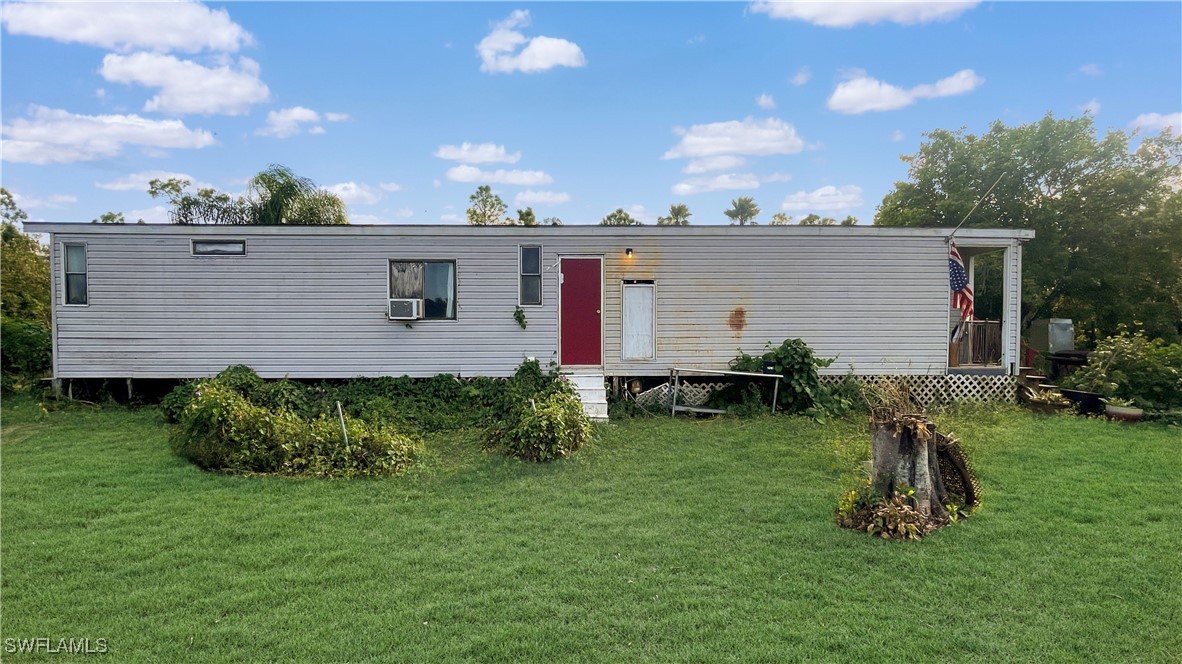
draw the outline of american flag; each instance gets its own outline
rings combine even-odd
[[[964,262],[955,245],[951,243],[949,257],[949,275],[951,294],[951,306],[960,310],[962,320],[971,320],[974,312],[973,307],[974,300],[973,289],[969,284],[969,280]]]

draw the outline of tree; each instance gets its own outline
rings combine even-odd
[[[836,219],[829,217],[822,217],[814,213],[811,213],[801,219],[798,223],[798,225],[807,225],[805,226],[820,225],[825,226],[834,225],[837,223]]]
[[[783,212],[778,212],[773,215],[770,225],[788,225],[792,223],[792,217]]]
[[[524,226],[537,226],[538,224],[535,214],[530,206],[525,209],[526,210],[517,209],[518,218],[517,223]]]
[[[858,219],[852,215],[848,215],[839,222],[839,225],[846,226],[852,226],[858,224]]]
[[[730,209],[724,211],[724,214],[730,219],[732,224],[747,225],[748,223],[755,224],[754,220],[760,213],[760,208],[751,197],[741,197],[732,201]]]
[[[187,192],[190,181],[181,179],[150,180],[148,193],[154,198],[165,197],[172,206],[169,215],[172,222],[177,224],[272,225],[339,225],[348,223],[345,203],[335,194],[319,188],[309,179],[295,175],[290,169],[280,165],[272,165],[249,180],[247,197],[235,198],[211,188],[201,188],[194,195]]]
[[[91,224],[126,224],[123,213],[119,212],[107,211],[109,212],[104,213],[98,218],[92,220]]]
[[[298,176],[287,167],[273,164],[253,177],[248,184],[247,206],[251,223],[261,225],[342,225],[348,223],[345,204],[339,197],[332,193],[317,187],[310,179]]]
[[[624,225],[641,225],[641,223],[635,219],[622,208],[618,208],[604,217],[601,221],[599,225],[609,226]]]
[[[690,224],[689,219],[692,214],[689,210],[687,205],[683,204],[670,204],[669,216],[659,216],[657,221],[658,225],[662,225],[685,226]]]
[[[493,194],[490,186],[484,185],[479,187],[470,198],[470,207],[465,211],[469,225],[496,225],[505,223],[501,220],[505,217],[507,209],[502,199],[497,195]]]
[[[0,311],[4,318],[24,320],[48,326],[50,322],[50,277],[48,251],[36,239],[20,230],[16,224],[27,220],[27,214],[16,205],[14,196],[5,188],[0,188],[0,217],[3,221],[0,230]]]
[[[15,198],[6,188],[0,187],[0,219],[11,224],[20,224],[27,220],[27,214],[16,205]]]
[[[563,224],[560,218],[556,217],[548,217],[542,220],[543,225],[556,226],[564,225]]]
[[[928,133],[918,153],[903,158],[909,165],[909,181],[897,183],[878,208],[875,225],[956,227],[982,197],[981,204],[965,222],[965,227],[1030,228],[1037,236],[1023,247],[1022,324],[1051,316],[1075,319],[1076,329],[1094,338],[1114,334],[1119,324],[1143,321],[1149,335],[1178,339],[1182,305],[1176,295],[1182,283],[1182,200],[1172,186],[1182,178],[1182,138],[1165,133],[1142,138],[1139,146],[1130,152],[1131,136],[1117,129],[1097,136],[1091,116],[1059,120],[1049,114],[1035,123],[1011,127],[997,121],[980,137],[959,131],[938,130]],[[1000,313],[1000,288],[977,288],[978,309]],[[1001,276],[978,264],[978,279],[1000,286]]]

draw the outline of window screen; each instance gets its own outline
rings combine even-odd
[[[538,246],[521,246],[520,251],[520,274],[519,303],[524,306],[538,306],[542,304],[542,248]]]
[[[86,244],[64,244],[65,303],[73,305],[88,305],[87,272],[87,255]]]

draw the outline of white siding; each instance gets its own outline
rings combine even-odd
[[[754,354],[787,338],[803,337],[820,357],[838,357],[826,373],[940,374],[946,369],[948,305],[945,231],[866,228],[528,228],[409,227],[261,228],[31,224],[32,231],[53,232],[56,249],[63,240],[88,243],[90,305],[85,307],[61,306],[60,251],[54,251],[56,376],[61,377],[185,377],[210,375],[233,363],[249,364],[266,377],[345,377],[359,375],[508,375],[527,356],[546,364],[555,358],[558,345],[556,263],[561,254],[604,256],[604,370],[615,375],[661,375],[672,366],[724,369],[740,348]],[[416,321],[410,327],[385,319],[388,260],[455,259],[458,312],[456,321]],[[655,281],[656,357],[651,360],[622,360],[621,282],[630,279]],[[522,331],[512,316],[518,299],[518,245],[543,243],[543,306],[525,308],[529,327]],[[189,250],[193,237],[247,238],[245,257],[193,257]],[[980,241],[1018,247],[1014,233],[974,230]],[[1016,251],[1006,267],[1020,267]]]

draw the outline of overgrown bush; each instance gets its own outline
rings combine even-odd
[[[912,504],[914,489],[903,487],[888,497],[874,491],[872,486],[849,491],[840,498],[836,512],[836,522],[842,527],[864,532],[885,539],[895,539],[918,540],[948,522],[921,514]]]
[[[193,398],[198,385],[198,381],[187,380],[180,383],[167,395],[161,401],[159,408],[167,423],[174,424],[178,423],[182,414]]]
[[[540,392],[528,402],[515,406],[506,420],[490,431],[487,443],[490,447],[527,461],[543,462],[569,456],[579,449],[591,437],[591,424],[583,409],[581,401],[569,386],[564,386],[560,383],[549,387]]]
[[[768,343],[766,352],[760,356],[753,356],[743,352],[729,363],[734,371],[756,373],[773,372],[782,376],[778,392],[777,412],[808,415],[821,421],[830,416],[839,416],[849,411],[855,402],[850,389],[832,390],[821,384],[817,369],[830,366],[836,358],[818,359],[806,342],[799,338],[784,341],[779,347],[773,347]],[[710,404],[715,407],[725,407],[734,414],[745,415],[760,412],[769,405],[775,391],[773,385],[765,381],[747,383],[742,381],[737,381],[712,395]]]
[[[251,398],[293,402],[298,407],[306,394],[301,394],[296,383],[273,388],[266,384],[246,367],[232,367],[214,378],[183,384],[169,396],[171,409],[189,392],[192,396],[180,414],[172,438],[174,450],[205,469],[244,472],[344,477],[391,474],[408,468],[421,451],[418,441],[398,433],[391,425],[375,425],[349,417],[344,418],[348,441],[342,434],[339,419],[324,415],[314,418],[303,417],[287,405],[279,404],[270,407],[253,402]]]
[[[0,370],[10,378],[6,383],[12,384],[21,380],[40,378],[52,369],[52,337],[50,327],[40,322],[3,317],[0,321]]]
[[[312,420],[303,420],[305,427],[299,436],[294,437],[284,447],[283,471],[290,474],[320,476],[340,476],[347,477],[396,474],[408,468],[421,452],[421,445],[415,440],[397,432],[393,426],[369,423],[346,416],[347,443],[343,438],[340,420],[329,416],[321,416]]]
[[[1067,376],[1061,383],[1062,387],[1099,393],[1106,397],[1131,400],[1136,406],[1149,410],[1163,411],[1182,406],[1182,344],[1166,344],[1160,339],[1148,339],[1140,328],[1131,333],[1125,326],[1119,333],[1099,342],[1096,349],[1089,357],[1088,364]]]

